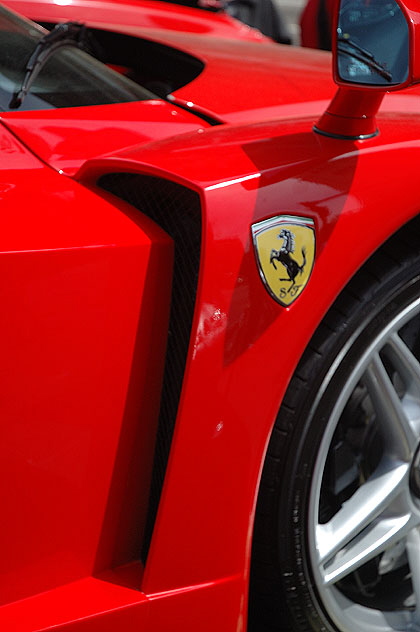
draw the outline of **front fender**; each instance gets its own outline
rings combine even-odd
[[[250,554],[254,508],[265,451],[279,406],[294,370],[311,337],[336,297],[375,250],[420,211],[420,193],[415,185],[420,151],[420,120],[415,116],[405,118],[403,128],[384,115],[380,121],[381,135],[377,138],[357,142],[332,139],[314,134],[310,120],[200,130],[180,140],[164,141],[89,163],[79,172],[79,179],[90,186],[105,172],[127,172],[149,174],[174,181],[200,193],[203,218],[202,252],[196,306],[186,370],[166,478],[141,590],[150,595],[236,576],[242,577],[242,589],[245,596]],[[250,226],[267,218],[290,214],[314,220],[316,235],[316,256],[312,275],[302,295],[287,309],[274,301],[260,280]],[[238,598],[235,607],[244,610],[244,601]]]

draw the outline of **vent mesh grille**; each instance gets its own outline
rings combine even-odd
[[[159,422],[147,523],[142,555],[144,561],[147,556],[164,480],[182,386],[189,345],[196,296],[200,257],[201,233],[201,216],[200,199],[197,193],[178,184],[155,177],[128,173],[115,173],[102,176],[98,182],[98,186],[131,204],[158,224],[173,239],[175,250],[172,293],[167,352]]]

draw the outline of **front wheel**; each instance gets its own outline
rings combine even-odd
[[[383,248],[357,276],[338,300],[316,333],[290,384],[274,429],[263,474],[256,518],[251,591],[251,630],[278,630],[360,632],[420,631],[420,260],[401,236],[388,253]]]

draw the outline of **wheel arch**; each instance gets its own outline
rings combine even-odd
[[[272,625],[273,617],[277,625],[276,630],[289,630],[292,624],[296,630],[307,630],[305,622],[301,623],[298,616],[293,624],[284,602],[284,596],[274,604],[261,595],[262,584],[259,578],[261,561],[268,552],[268,547],[264,550],[264,541],[269,539],[268,529],[275,528],[272,522],[259,520],[258,515],[266,515],[270,513],[270,502],[276,507],[275,512],[278,516],[280,503],[273,489],[271,496],[266,491],[264,496],[261,490],[268,475],[273,480],[280,444],[284,453],[291,452],[291,447],[296,440],[290,429],[293,425],[293,408],[301,394],[290,392],[294,377],[304,380],[304,376],[299,374],[300,368],[305,364],[306,356],[311,353],[316,346],[313,341],[322,338],[321,329],[325,329],[323,336],[327,339],[333,312],[339,310],[345,315],[343,309],[348,301],[354,300],[358,291],[365,291],[373,279],[377,280],[386,275],[386,261],[393,260],[391,269],[398,265],[399,258],[410,255],[420,258],[420,213],[408,219],[406,223],[394,230],[360,263],[360,267],[348,277],[320,319],[308,342],[303,348],[285,391],[279,410],[268,438],[267,451],[263,459],[262,476],[258,486],[252,545],[249,611],[249,632],[273,631]],[[288,569],[279,568],[273,571],[271,581],[286,592],[290,573]],[[280,482],[281,490],[280,494],[285,495],[289,494],[289,488]],[[282,428],[276,423],[280,415],[286,409]],[[320,375],[319,384],[321,388],[327,377]],[[270,447],[274,442],[277,446],[276,457]],[[296,588],[291,581],[289,598]],[[308,407],[311,411],[317,406],[312,402]],[[268,586],[265,580],[264,590]],[[326,632],[328,628],[319,628]]]

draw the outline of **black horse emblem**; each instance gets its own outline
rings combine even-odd
[[[288,278],[280,278],[279,281],[289,281],[292,282],[287,292],[291,292],[293,287],[295,286],[297,275],[302,273],[306,264],[306,251],[304,247],[301,249],[303,260],[302,265],[299,265],[296,260],[291,257],[291,254],[294,253],[295,247],[295,241],[293,233],[286,229],[282,229],[278,236],[279,239],[283,239],[283,246],[278,250],[272,249],[270,258],[270,262],[277,271],[277,267],[275,261],[279,261],[286,269]]]

